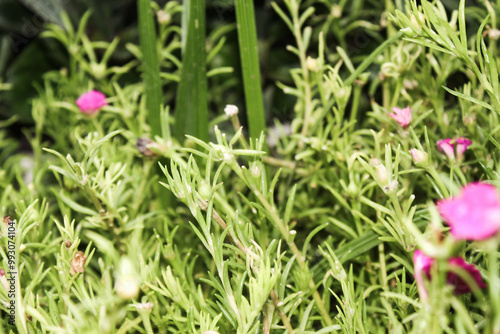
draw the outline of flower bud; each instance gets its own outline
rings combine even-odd
[[[157,19],[159,24],[166,24],[170,22],[171,18],[171,17],[170,13],[163,11],[165,10],[160,10],[156,13],[157,15]]]
[[[386,167],[382,164],[380,164],[375,167],[377,176],[379,180],[380,183],[387,186],[388,180]]]
[[[211,195],[211,190],[212,190],[209,184],[202,180],[199,185],[198,189],[198,193],[200,194],[203,199],[209,199],[210,193]]]
[[[331,13],[332,17],[336,18],[340,18],[342,15],[342,9],[338,4],[334,4],[331,9]]]
[[[318,63],[316,59],[309,56],[308,56],[306,60],[306,66],[308,70],[312,72],[316,72],[318,69]]]
[[[426,152],[416,149],[410,149],[410,153],[411,153],[414,164],[418,167],[420,167],[424,168],[428,166],[428,155]]]
[[[239,110],[237,106],[236,105],[232,105],[228,104],[224,109],[224,111],[227,117],[233,117],[238,115]]]
[[[127,257],[122,257],[119,264],[118,270],[116,276],[115,289],[117,293],[121,298],[129,300],[134,298],[138,295],[140,287],[140,277],[132,261]]]

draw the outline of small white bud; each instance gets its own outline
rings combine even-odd
[[[159,10],[157,13],[157,17],[158,23],[163,24],[165,24],[169,23],[171,19],[171,15],[163,10]]]
[[[306,66],[308,70],[312,72],[316,72],[319,68],[318,63],[316,59],[309,56],[306,59]]]
[[[239,111],[238,107],[236,105],[232,105],[228,104],[224,109],[224,111],[228,117],[233,117],[238,115],[238,111]]]
[[[120,261],[116,276],[115,289],[117,293],[121,298],[126,299],[133,299],[138,295],[140,287],[140,276],[137,271],[133,262],[127,257],[123,257]]]

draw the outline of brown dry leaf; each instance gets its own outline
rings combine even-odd
[[[83,273],[84,271],[84,267],[86,259],[86,257],[82,251],[78,251],[75,255],[75,256],[71,262],[70,274],[71,272],[72,276],[78,272]]]
[[[4,216],[3,219],[3,221],[6,226],[11,223],[12,223],[11,217],[9,216]]]

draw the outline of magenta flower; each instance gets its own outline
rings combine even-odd
[[[429,281],[431,278],[431,267],[435,264],[435,259],[426,255],[420,250],[416,250],[413,259],[415,271],[415,278],[420,296],[424,299],[428,299],[428,294],[424,284],[424,273]],[[464,259],[460,257],[455,257],[448,259],[448,266],[451,268],[460,268],[466,271],[477,284],[479,288],[487,287],[483,281],[479,271],[473,265],[466,263]],[[454,294],[459,295],[473,291],[470,286],[458,275],[455,272],[451,271],[447,273],[447,283],[454,287]]]
[[[455,156],[454,151],[454,145],[450,142],[453,141],[449,138],[443,140],[439,140],[437,143],[437,146],[438,150],[439,150],[447,155],[449,159],[454,159]]]
[[[463,137],[458,137],[460,138],[455,139],[456,146],[457,158],[460,162],[461,159],[462,161],[463,155],[467,149],[472,143],[472,141],[468,139]]]
[[[417,285],[418,290],[420,295],[422,299],[428,299],[428,294],[426,288],[425,290],[424,278],[423,274],[425,273],[427,276],[427,278],[430,278],[430,269],[433,263],[434,263],[434,259],[425,255],[421,250],[416,250],[413,257],[414,267],[414,274]]]
[[[411,116],[412,110],[409,106],[403,109],[395,107],[392,108],[393,112],[388,115],[391,117],[399,123],[402,127],[406,127],[410,124],[411,120]]]
[[[477,284],[480,289],[487,287],[483,281],[480,273],[478,269],[474,265],[466,263],[464,259],[460,257],[455,257],[448,260],[449,267],[454,268],[460,268],[465,270]],[[452,285],[456,288],[454,291],[456,295],[464,294],[472,291],[470,286],[458,275],[454,272],[449,272],[447,276],[447,283]]]
[[[456,156],[457,160],[461,161],[466,150],[472,143],[472,141],[464,137],[460,137],[456,139],[451,139],[449,138],[437,141],[437,146],[438,150],[439,150],[447,155],[449,159],[455,159],[455,150],[456,152]]]
[[[106,101],[106,96],[102,93],[93,89],[92,91],[82,94],[76,101],[77,106],[80,108],[81,112],[85,114],[92,115],[96,113],[99,109],[107,105],[108,105]]]
[[[440,200],[437,204],[439,212],[446,222],[451,228],[450,232],[456,239],[479,240],[484,240],[498,233],[500,229],[500,197],[495,187],[485,183],[472,183],[462,188],[463,189],[459,195],[449,199]]]

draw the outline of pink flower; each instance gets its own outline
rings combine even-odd
[[[95,90],[82,94],[76,101],[77,105],[84,114],[92,115],[96,113],[99,109],[107,105],[106,98],[104,94]]]
[[[456,146],[457,158],[459,161],[462,160],[464,154],[468,147],[468,146],[472,144],[472,141],[468,139],[463,137],[458,137],[460,138],[455,139]]]
[[[460,138],[452,139],[449,138],[437,141],[437,146],[438,150],[439,150],[447,155],[449,159],[455,159],[455,149],[456,153],[457,160],[461,161],[466,150],[467,150],[468,146],[472,144],[472,141],[464,137],[458,137]]]
[[[406,127],[410,124],[411,120],[412,116],[411,118],[412,108],[411,110],[409,106],[403,109],[395,107],[392,108],[393,112],[388,115],[391,117],[399,123],[402,127]]]
[[[474,265],[466,263],[464,259],[460,257],[456,257],[448,260],[448,265],[452,268],[460,268],[468,272],[468,273],[481,289],[486,287],[486,285],[483,281],[480,273],[478,269]],[[464,294],[472,291],[470,286],[458,275],[454,272],[449,272],[447,276],[447,283],[453,285],[455,288],[454,293],[458,295]]]
[[[500,229],[500,197],[495,187],[491,185],[483,183],[472,183],[462,188],[461,192],[458,196],[448,199],[441,200],[437,203],[438,211],[451,228],[450,232],[456,239],[479,240],[484,240],[496,234]]]
[[[430,278],[430,269],[433,263],[434,263],[434,259],[425,255],[422,251],[416,250],[413,257],[414,266],[415,272],[414,274],[417,285],[418,290],[420,295],[422,299],[428,299],[428,294],[426,288],[425,290],[424,278],[423,274],[425,273],[427,276],[427,278]]]
[[[435,259],[426,255],[420,250],[416,250],[413,259],[415,271],[415,277],[419,293],[423,299],[428,299],[428,294],[424,284],[424,273],[429,281],[431,278],[431,267],[435,264]],[[458,257],[448,259],[448,267],[453,268],[462,269],[466,271],[477,284],[480,289],[486,287],[479,272],[474,265],[467,264],[463,258]],[[455,272],[451,271],[447,273],[447,283],[454,286],[454,294],[459,295],[472,291],[470,286],[458,275]]]

